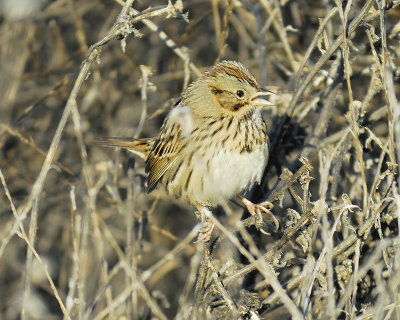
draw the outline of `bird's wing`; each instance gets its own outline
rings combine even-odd
[[[183,155],[185,146],[189,144],[192,134],[195,129],[195,123],[191,109],[187,106],[179,104],[172,109],[161,128],[159,137],[156,139],[152,148],[148,155],[146,162],[146,172],[148,172],[148,192],[152,191],[166,172],[174,166]]]
[[[146,171],[148,174],[148,187],[147,185],[148,192],[151,192],[156,186],[167,170],[170,169],[177,160],[185,143],[181,133],[180,125],[171,119],[168,118],[161,129],[159,137],[155,140],[154,144],[148,155],[146,162]]]

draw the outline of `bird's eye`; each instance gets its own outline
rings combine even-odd
[[[243,90],[237,90],[236,93],[237,97],[242,98],[244,97],[245,93]]]

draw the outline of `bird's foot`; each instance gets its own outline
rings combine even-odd
[[[213,223],[209,220],[206,221],[202,223],[203,225],[201,230],[200,230],[198,234],[197,241],[195,242],[207,242],[211,239],[212,235],[212,232],[214,228],[215,224]]]
[[[199,205],[195,207],[197,208],[199,213],[198,217],[199,219],[202,223],[202,228],[199,232],[196,243],[197,242],[207,242],[211,239],[213,228],[214,230],[215,225],[212,221],[209,216],[212,214],[209,208]]]
[[[249,200],[243,197],[239,196],[238,197],[238,198],[246,207],[248,211],[252,216],[256,216],[258,224],[260,225],[263,221],[262,211],[263,212],[267,214],[268,214],[274,223],[277,231],[279,228],[279,222],[270,210],[273,209],[273,205],[271,202],[267,201],[257,204],[255,204]]]

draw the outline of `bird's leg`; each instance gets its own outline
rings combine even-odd
[[[208,207],[198,204],[196,207],[198,211],[200,216],[199,218],[202,223],[202,228],[199,233],[198,235],[197,242],[207,242],[211,239],[212,233],[213,230],[215,225],[214,224],[209,217],[212,213]]]
[[[275,224],[277,231],[279,227],[279,222],[270,210],[273,208],[273,204],[271,202],[267,201],[257,204],[255,204],[249,200],[239,195],[237,198],[240,201],[245,205],[248,211],[252,216],[256,215],[259,221],[263,222],[262,212],[268,214]]]

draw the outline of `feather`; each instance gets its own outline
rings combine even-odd
[[[115,147],[126,149],[136,155],[137,155],[143,159],[146,160],[148,153],[152,146],[154,142],[154,140],[150,138],[146,138],[136,139],[133,140],[128,138],[120,138],[110,137],[108,138],[103,138],[95,142],[95,144],[100,146]]]
[[[146,171],[148,174],[148,192],[151,192],[169,169],[174,165],[184,145],[184,139],[181,134],[180,126],[170,119],[168,119],[161,129],[159,138],[155,141],[153,146],[147,157],[146,164]]]

